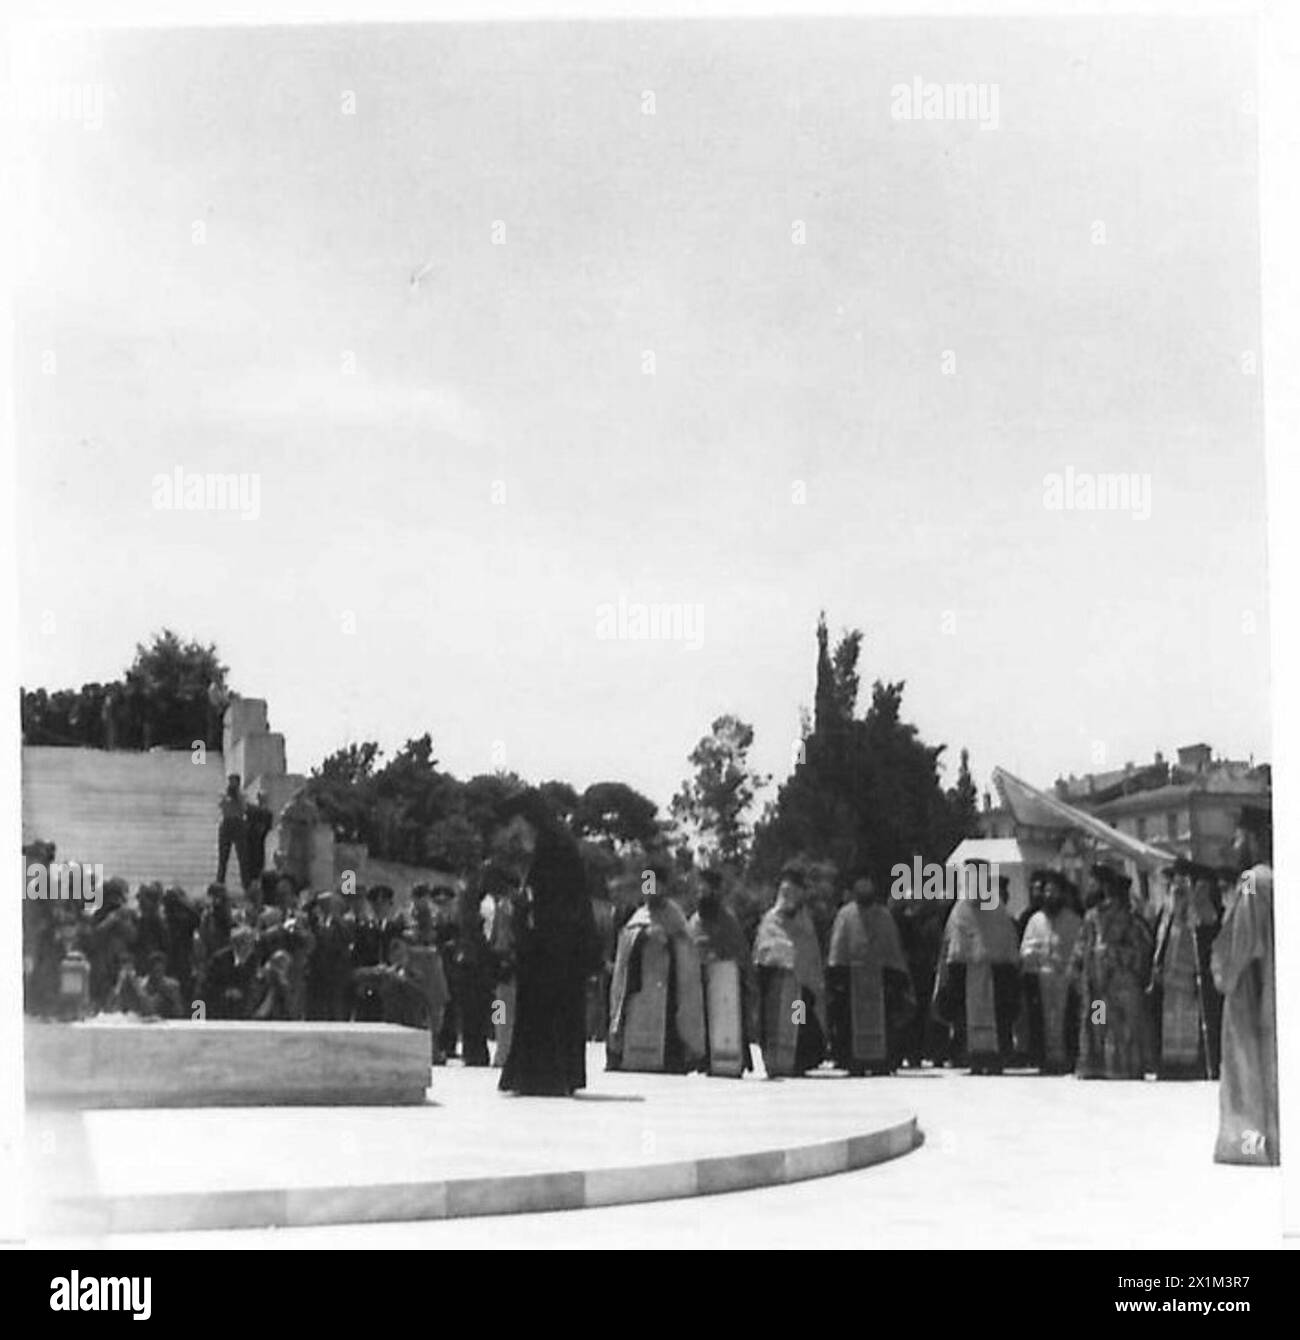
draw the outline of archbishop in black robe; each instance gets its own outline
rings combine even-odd
[[[499,1084],[500,1090],[535,1096],[567,1096],[586,1086],[586,980],[599,966],[597,934],[579,848],[536,792],[526,792],[509,805],[506,835],[515,839],[525,854],[531,846],[522,887],[516,896],[513,923],[516,946],[516,1012],[509,1049]]]

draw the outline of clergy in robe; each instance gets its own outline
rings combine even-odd
[[[1190,877],[1178,862],[1166,870],[1167,888],[1157,922],[1149,991],[1155,1035],[1156,1073],[1158,1079],[1209,1079],[1208,1016],[1197,939],[1197,921]]]
[[[944,928],[945,908],[936,901],[911,898],[897,900],[894,905],[909,973],[919,1002],[930,1002],[933,996],[938,956]],[[906,1030],[903,1063],[919,1069],[926,1061],[938,1066],[947,1058],[949,1043],[947,1027],[926,1008],[918,1008]]]
[[[1203,1005],[1206,1013],[1206,1030],[1210,1079],[1217,1081],[1220,1075],[1220,1060],[1222,1009],[1223,998],[1215,983],[1212,968],[1212,948],[1219,932],[1222,916],[1222,900],[1217,894],[1218,879],[1209,867],[1191,864],[1193,916],[1196,922],[1196,938]]]
[[[761,919],[755,938],[753,961],[757,969],[759,996],[759,1041],[769,1078],[803,1074],[819,1065],[825,1056],[827,1045],[826,995],[822,957],[813,922],[804,904],[806,893],[802,871],[788,866],[780,876],[775,904]]]
[[[586,982],[598,962],[597,937],[579,847],[539,791],[531,788],[508,801],[496,836],[507,860],[514,860],[521,881],[511,920],[514,947],[516,1002],[509,1047],[499,1084],[501,1091],[537,1096],[569,1096],[586,1086]]]
[[[1068,904],[1065,883],[1059,873],[1052,871],[1042,875],[1043,896],[1040,907],[1032,913],[1026,924],[1020,947],[1021,968],[1026,982],[1033,982],[1033,990],[1025,992],[1026,1007],[1037,1015],[1029,1032],[1033,1045],[1029,1060],[1045,1074],[1066,1074],[1074,1069],[1078,1037],[1078,997],[1072,983],[1070,970],[1074,949],[1083,921]]]
[[[683,911],[669,895],[670,873],[665,863],[643,871],[642,903],[619,932],[610,995],[610,1017],[607,1044],[607,1069],[684,1073],[701,1067],[706,1052],[702,978],[699,960]]]
[[[914,992],[897,925],[881,899],[877,885],[869,875],[854,881],[851,899],[841,906],[832,925],[826,973],[831,1049],[836,1065],[853,1075],[888,1074],[901,1065],[906,1025],[915,1009]]]
[[[1223,996],[1219,1131],[1213,1156],[1218,1163],[1277,1165],[1280,1161],[1271,829],[1267,812],[1245,810],[1239,820],[1233,850],[1242,876],[1226,904],[1222,925],[1212,951],[1212,974]]]
[[[591,903],[599,949],[599,966],[589,979],[587,989],[587,1041],[605,1042],[608,1036],[610,991],[617,940],[616,911],[609,897],[604,877],[589,867],[588,874]]]
[[[701,889],[696,910],[688,924],[704,977],[706,1068],[711,1073],[737,1076],[754,1068],[749,1044],[756,1035],[757,991],[748,943],[740,923],[726,903],[720,873],[708,869],[701,874]],[[723,977],[723,970],[714,965],[732,965]]]
[[[1150,936],[1131,904],[1128,879],[1110,865],[1096,864],[1091,869],[1093,887],[1092,904],[1085,914],[1072,961],[1072,972],[1080,994],[1080,1033],[1076,1074],[1083,1079],[1141,1079],[1144,1075],[1143,1037],[1144,1033],[1145,987],[1149,977],[1151,950]]]
[[[954,1058],[967,1066],[972,1074],[1000,1074],[1013,1055],[1012,1033],[1020,1002],[1019,944],[1015,926],[1000,897],[985,901],[980,896],[979,862],[969,862],[963,869],[964,885],[946,922],[935,983],[935,1010],[952,1025]]]

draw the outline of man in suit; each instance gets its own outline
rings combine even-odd
[[[352,946],[343,915],[343,900],[340,894],[325,891],[317,897],[314,906],[314,940],[308,966],[307,993],[307,1018],[321,1021],[344,1021],[348,1018],[347,1003],[352,971]]]

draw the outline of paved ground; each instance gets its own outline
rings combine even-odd
[[[744,1096],[744,1120],[756,1132],[817,1100],[842,1113],[845,1101],[880,1113],[915,1110],[927,1139],[923,1149],[878,1167],[794,1185],[686,1200],[567,1212],[421,1223],[118,1237],[114,1245],[232,1247],[480,1247],[509,1245],[548,1247],[890,1246],[895,1247],[1264,1247],[1278,1245],[1282,1227],[1279,1170],[1221,1167],[1210,1160],[1217,1115],[1217,1086],[1205,1084],[1110,1083],[1016,1075],[993,1078],[927,1071],[888,1079],[852,1081],[830,1078],[772,1083],[653,1078],[653,1084],[679,1086],[681,1110],[709,1106]],[[636,1102],[560,1104],[577,1133],[595,1129],[590,1112],[626,1110]],[[524,1113],[525,1100],[502,1100],[500,1110],[484,1105],[481,1138],[490,1148],[507,1112]],[[660,1140],[638,1115],[615,1140],[642,1150]],[[338,1116],[355,1122],[362,1147],[382,1148],[382,1137],[354,1112]],[[647,1077],[619,1076],[607,1080],[633,1094]],[[690,1141],[690,1122],[669,1138]],[[305,1115],[289,1112],[285,1122],[305,1126]]]
[[[603,1205],[752,1187],[863,1167],[908,1152],[915,1143],[915,1114],[899,1105],[889,1086],[853,1082],[826,1072],[807,1082],[605,1073],[600,1049],[592,1049],[588,1089],[573,1101],[508,1097],[497,1092],[498,1071],[450,1066],[435,1073],[429,1101],[419,1106],[252,1107],[79,1110],[37,1104],[27,1114],[30,1222],[47,1231],[102,1232],[204,1230],[428,1219]]]

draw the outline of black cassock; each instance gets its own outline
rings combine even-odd
[[[550,828],[539,833],[526,885],[532,896],[519,904],[515,916],[516,944],[516,1012],[509,1050],[499,1084],[501,1090],[536,1096],[567,1096],[586,1086],[586,987],[588,976],[599,968],[599,949],[596,925],[586,887],[585,872],[577,845],[567,833]]]

